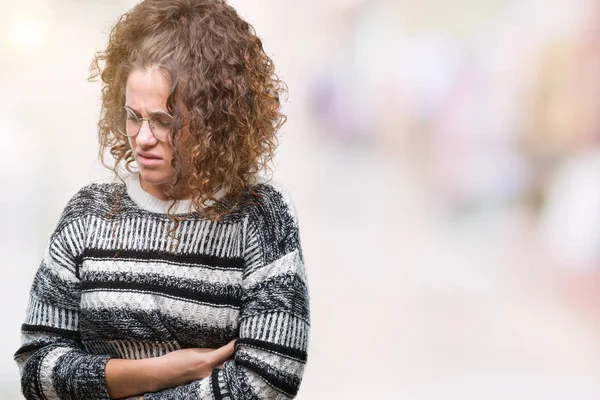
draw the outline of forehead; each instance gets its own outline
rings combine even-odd
[[[166,110],[166,105],[170,89],[169,81],[161,71],[156,67],[146,69],[142,70],[136,69],[129,74],[126,84],[125,90],[126,104],[140,111],[149,111]]]

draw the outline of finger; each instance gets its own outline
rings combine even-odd
[[[234,339],[227,344],[210,352],[209,354],[211,358],[211,364],[216,365],[222,363],[232,356],[235,350],[234,346],[236,341]]]

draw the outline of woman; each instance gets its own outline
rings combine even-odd
[[[101,158],[107,149],[115,160],[111,168],[121,179],[111,184],[93,183],[82,188],[67,205],[52,236],[34,280],[22,334],[22,347],[14,354],[22,375],[22,391],[27,399],[98,399],[121,398],[166,399],[292,399],[298,391],[306,359],[309,325],[308,291],[293,204],[285,189],[272,183],[261,182],[257,175],[272,157],[276,145],[275,134],[284,121],[279,102],[281,83],[252,28],[223,0],[146,0],[121,17],[112,30],[107,49],[95,56],[91,77],[100,76],[103,81],[101,118],[99,124]]]

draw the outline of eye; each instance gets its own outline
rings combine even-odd
[[[132,110],[126,108],[126,117],[128,121],[132,121],[137,122],[139,121],[139,119]]]
[[[153,119],[154,124],[162,128],[169,129],[172,125],[172,119],[173,118],[168,115],[165,114],[161,115],[156,115]]]

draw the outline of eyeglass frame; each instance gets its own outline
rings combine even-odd
[[[148,118],[138,117],[135,111],[130,108],[126,106],[123,106],[122,109],[131,114],[136,118],[139,123],[139,127],[137,132],[133,135],[127,135],[127,128],[125,125],[125,132],[123,132],[119,128],[119,124],[117,124],[117,131],[122,135],[128,138],[133,138],[137,136],[140,132],[144,121],[147,121],[150,130],[154,138],[161,142],[166,142],[169,140],[168,135],[165,141],[156,136],[153,130],[152,125],[150,122],[152,118]],[[166,112],[161,111],[154,114],[160,114],[170,117],[172,121],[174,118],[172,115]],[[172,127],[168,129],[172,132]]]

